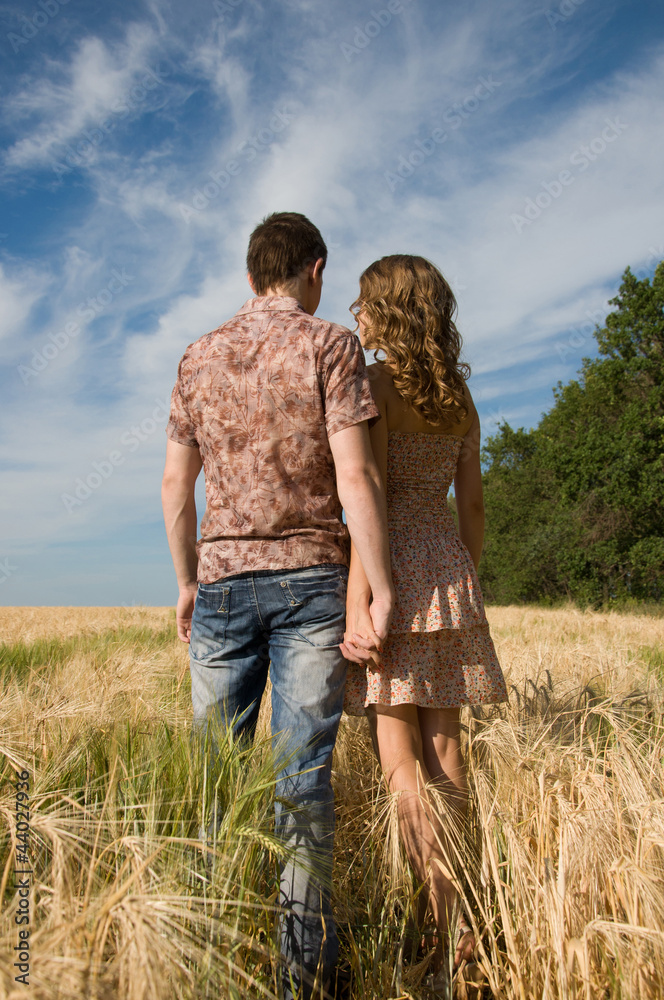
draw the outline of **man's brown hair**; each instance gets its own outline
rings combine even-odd
[[[257,295],[264,295],[269,288],[279,288],[298,276],[307,265],[321,258],[325,262],[327,258],[327,248],[320,232],[304,215],[292,212],[282,212],[269,215],[257,226],[250,237],[247,255],[247,269],[252,278]]]

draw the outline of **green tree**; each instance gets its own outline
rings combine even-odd
[[[555,403],[533,431],[514,430],[504,423],[484,447],[487,541],[480,577],[488,599],[501,602],[552,600],[566,596],[584,604],[605,605],[633,600],[663,600],[664,590],[664,262],[660,262],[652,280],[638,280],[627,267],[604,327],[595,330],[599,353],[595,359],[585,359],[577,379],[554,389]]]

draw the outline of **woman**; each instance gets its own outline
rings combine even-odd
[[[394,254],[372,264],[361,275],[359,297],[353,305],[363,346],[381,351],[383,358],[369,368],[376,403],[383,417],[371,428],[372,445],[387,491],[391,557],[397,602],[388,639],[381,650],[368,613],[371,595],[361,564],[353,550],[348,587],[346,634],[341,648],[350,662],[345,709],[352,715],[366,711],[380,763],[392,793],[398,793],[399,829],[416,875],[426,884],[438,934],[432,989],[444,996],[447,989],[446,958],[452,936],[455,966],[472,957],[475,942],[470,927],[462,916],[453,932],[449,923],[456,918],[459,900],[449,875],[450,824],[461,826],[467,810],[467,788],[460,742],[460,705],[501,702],[507,698],[504,680],[489,633],[476,571],[482,549],[484,520],[479,452],[480,434],[478,417],[465,381],[470,369],[459,362],[461,339],[453,320],[457,302],[448,284],[434,265],[420,257]],[[459,527],[458,532],[446,498],[453,479]]]

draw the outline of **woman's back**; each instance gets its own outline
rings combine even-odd
[[[458,419],[452,418],[440,425],[433,425],[428,422],[412,407],[406,403],[395,387],[391,371],[387,366],[379,363],[368,366],[368,373],[371,380],[374,394],[384,400],[386,406],[387,428],[388,432],[414,433],[436,436],[451,436],[463,438],[471,428],[475,417],[475,409],[469,394],[466,392],[466,402],[468,406],[468,413]]]

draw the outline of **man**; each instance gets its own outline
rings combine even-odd
[[[368,423],[380,416],[371,396],[360,341],[345,328],[314,318],[320,299],[327,249],[318,228],[299,213],[276,213],[266,218],[251,235],[247,259],[249,283],[255,294],[229,321],[189,346],[182,359],[173,393],[162,495],[166,528],[178,582],[177,625],[180,639],[189,641],[194,724],[204,732],[210,719],[231,723],[237,734],[253,735],[268,674],[272,684],[272,740],[288,761],[278,775],[276,830],[292,853],[281,874],[281,945],[285,963],[284,998],[311,997],[314,981],[329,984],[339,949],[330,906],[334,805],[330,781],[332,753],[342,709],[346,665],[338,645],[343,642],[349,535],[341,519],[341,507],[373,592],[372,615],[376,643],[387,634],[393,601],[384,497],[369,440]],[[206,508],[197,548],[194,485],[202,465],[205,474]]]

